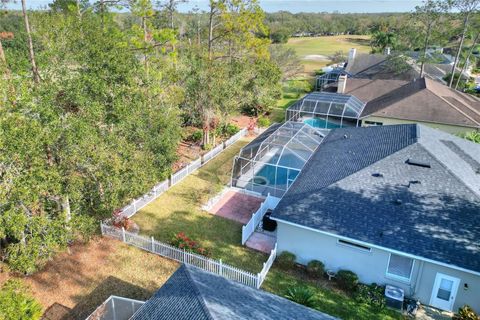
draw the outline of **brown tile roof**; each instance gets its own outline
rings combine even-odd
[[[372,91],[368,94],[374,98],[368,101],[362,100],[367,103],[362,113],[362,118],[373,115],[383,117],[454,125],[480,128],[480,100],[467,94],[459,92],[439,83],[429,79],[422,78],[415,81],[412,81],[389,92],[382,95],[378,94],[386,90],[377,88],[382,85],[381,82],[373,82],[368,86],[361,88],[365,92]]]

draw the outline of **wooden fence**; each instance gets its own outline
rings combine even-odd
[[[155,186],[147,193],[138,199],[134,199],[131,203],[121,209],[121,215],[128,217],[132,217],[137,212],[154,200],[170,188],[181,181],[193,172],[204,165],[219,154],[228,147],[243,137],[248,133],[248,129],[244,128],[223,143],[217,146],[201,157],[193,161],[185,167],[172,174],[169,179],[164,180]]]
[[[268,259],[263,265],[262,270],[257,275],[240,269],[224,263],[220,260],[213,259],[197,254],[157,241],[153,237],[149,238],[125,231],[124,228],[120,229],[101,223],[101,231],[103,235],[115,238],[123,242],[167,258],[186,264],[195,266],[212,273],[217,274],[231,280],[256,288],[260,288],[276,256],[276,247],[272,250]]]

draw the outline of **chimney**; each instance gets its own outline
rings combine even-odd
[[[339,76],[338,81],[337,93],[344,94],[346,90],[347,80],[347,75],[342,74],[342,75]]]
[[[351,48],[349,52],[348,59],[348,63],[352,63],[356,56],[356,51],[358,51],[354,48]]]
[[[390,55],[391,53],[391,48],[390,47],[386,47],[384,51],[385,56],[386,55]]]

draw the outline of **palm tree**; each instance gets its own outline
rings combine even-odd
[[[382,52],[387,48],[393,48],[396,46],[397,42],[397,37],[395,33],[391,32],[378,31],[373,34],[372,39],[372,47],[376,48],[380,48]]]

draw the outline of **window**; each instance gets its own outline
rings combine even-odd
[[[403,256],[392,254],[390,254],[387,270],[387,276],[391,276],[395,278],[398,278],[405,281],[410,281],[411,276],[414,263],[413,259]]]
[[[371,248],[368,247],[363,245],[347,241],[340,239],[338,241],[339,244],[355,248],[360,249],[366,251],[371,251]]]
[[[364,121],[364,125],[367,126],[381,126],[384,124],[380,122],[368,121]]]

